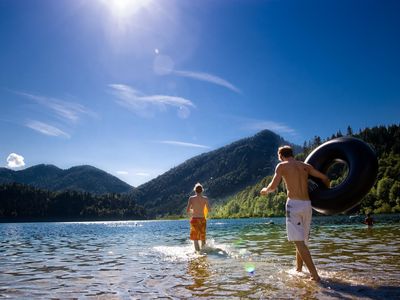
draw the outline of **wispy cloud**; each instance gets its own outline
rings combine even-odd
[[[151,174],[146,172],[134,172],[134,175],[137,176],[143,177],[147,177],[151,176]],[[122,171],[117,171],[115,172],[119,175],[124,175],[122,176],[129,175],[130,175],[130,172],[126,171],[124,171],[120,170]]]
[[[19,168],[25,166],[24,157],[21,155],[14,153],[12,153],[8,155],[7,160],[7,167],[12,168]]]
[[[272,121],[268,121],[252,120],[245,125],[245,128],[255,130],[261,130],[268,129],[275,132],[282,134],[289,134],[294,135],[296,134],[296,130],[282,123],[280,123]]]
[[[139,91],[127,85],[121,84],[111,84],[108,86],[112,89],[112,93],[116,96],[116,103],[131,110],[139,115],[144,116],[150,116],[152,113],[152,109],[156,107],[162,110],[169,106],[176,107],[178,108],[178,115],[182,118],[187,118],[190,113],[190,108],[195,108],[195,105],[189,100],[182,97],[171,96],[167,95],[145,95]]]
[[[241,94],[241,90],[235,86],[231,83],[224,79],[212,74],[202,72],[198,72],[181,70],[175,70],[171,73],[179,76],[191,78],[203,81],[212,83],[226,88],[236,93]]]
[[[187,147],[197,148],[210,149],[210,147],[205,145],[190,143],[178,141],[163,140],[165,141],[159,141],[159,143],[172,145],[176,146]]]
[[[58,128],[48,124],[38,121],[32,120],[30,121],[29,121],[25,124],[27,127],[32,129],[42,134],[50,136],[55,136],[60,137],[58,136],[63,136],[70,139],[70,135],[67,133]]]
[[[117,171],[115,172],[119,175],[127,175],[130,173],[127,171]]]
[[[76,123],[82,115],[89,115],[94,116],[95,114],[81,104],[69,102],[60,99],[38,95],[22,92],[15,92],[18,94],[25,97],[30,99],[52,111],[61,118],[68,121]]]

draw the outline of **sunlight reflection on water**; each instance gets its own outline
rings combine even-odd
[[[320,285],[308,281],[308,272],[299,273],[294,270],[294,246],[286,240],[284,218],[225,220],[212,220],[208,222],[208,246],[202,253],[196,254],[188,238],[189,225],[187,221],[80,222],[72,223],[42,223],[0,224],[0,298],[33,298],[142,299],[166,298],[251,299],[301,298],[320,299],[365,299],[398,298],[400,294],[400,216],[394,215],[388,217],[377,217],[377,225],[369,230],[355,218],[340,217],[316,217],[313,221],[310,249],[323,281]]]

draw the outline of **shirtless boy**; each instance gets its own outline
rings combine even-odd
[[[329,188],[330,182],[328,177],[314,168],[310,165],[296,160],[293,156],[293,149],[289,146],[283,146],[278,149],[278,157],[281,162],[276,167],[274,176],[269,185],[261,190],[261,195],[265,195],[269,193],[274,192],[283,177],[285,183],[287,192],[286,213],[286,224],[288,240],[294,242],[296,247],[296,268],[298,272],[302,271],[303,261],[311,274],[311,279],[318,282],[320,278],[317,272],[307,245],[309,236],[312,213],[311,203],[308,192],[308,177],[311,176],[321,179],[324,184]]]
[[[208,198],[202,195],[203,189],[202,185],[199,183],[197,183],[194,188],[196,195],[190,197],[188,201],[186,212],[190,215],[191,213],[190,228],[190,239],[194,241],[194,246],[196,251],[200,251],[205,245],[206,241],[206,219],[204,213],[204,208],[206,207],[208,211],[211,211],[208,200]],[[199,240],[201,240],[201,249],[199,246]]]

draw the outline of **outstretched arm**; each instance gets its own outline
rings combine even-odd
[[[324,174],[313,167],[314,166],[309,165],[309,174],[314,177],[321,179],[321,180],[325,185],[325,186],[329,188],[330,186],[330,181],[328,177]]]
[[[272,180],[267,187],[265,187],[261,190],[260,194],[262,195],[266,195],[269,193],[274,192],[277,187],[279,184],[282,178],[282,173],[281,175],[282,169],[282,168],[280,164],[278,164],[275,170],[275,172],[274,176]]]

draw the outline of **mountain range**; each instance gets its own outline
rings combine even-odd
[[[272,174],[277,161],[276,151],[279,146],[289,143],[276,134],[268,130],[264,130],[253,136],[236,141],[228,145],[192,158],[152,180],[135,188],[113,176],[97,168],[85,165],[63,170],[53,165],[38,165],[19,171],[15,171],[5,168],[0,168],[0,184],[6,184],[14,182],[52,191],[60,191],[71,190],[96,194],[113,193],[123,193],[125,197],[145,207],[149,218],[165,216],[179,216],[183,214],[188,198],[191,194],[196,183],[201,182],[205,189],[205,194],[211,198],[214,203],[222,202],[228,197],[248,186],[257,182],[266,176]]]
[[[77,166],[64,170],[52,165],[41,164],[34,166],[22,170],[16,171],[5,168],[0,168],[0,184],[4,184],[16,182],[17,183],[24,184],[51,191],[64,191],[69,190],[92,193],[94,194],[117,193],[125,193],[131,191],[133,187],[114,176],[106,172],[92,166],[87,165]]]
[[[6,192],[21,189],[19,193],[10,192],[6,193],[10,201],[19,197],[26,198],[25,190],[30,191],[36,200],[47,194],[39,191],[29,190],[29,186],[52,191],[78,191],[88,193],[84,198],[94,194],[118,193],[123,195],[110,195],[111,199],[120,199],[121,213],[125,219],[133,218],[176,217],[183,216],[188,197],[192,194],[194,185],[198,182],[202,183],[205,189],[205,193],[211,200],[213,206],[217,204],[214,214],[215,217],[241,217],[279,215],[283,212],[285,195],[276,194],[277,199],[265,202],[263,198],[258,206],[254,203],[260,187],[266,184],[267,176],[272,175],[277,161],[276,151],[279,146],[289,143],[271,131],[265,130],[251,137],[240,140],[215,150],[193,157],[154,179],[135,188],[107,173],[92,166],[79,166],[64,170],[52,165],[38,165],[19,171],[15,171],[5,168],[0,168],[0,184]],[[399,178],[400,154],[400,125],[367,128],[354,134],[349,126],[347,135],[358,137],[373,146],[379,158],[379,172],[376,184],[360,205],[364,211],[385,212],[400,211],[400,183]],[[321,138],[317,137],[302,147],[293,145],[300,161],[316,147],[323,142]],[[103,200],[90,200],[87,204],[92,210],[96,209],[104,215]],[[133,209],[135,214],[124,211],[125,203],[141,209]],[[26,186],[5,186],[15,182]],[[339,131],[333,138],[342,135]],[[97,206],[91,207],[95,201]],[[247,201],[250,197],[252,201]]]

